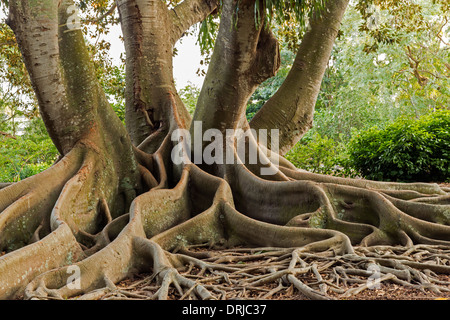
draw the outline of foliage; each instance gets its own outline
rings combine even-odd
[[[123,66],[116,66],[111,63],[109,67],[108,72],[101,73],[99,77],[101,84],[105,92],[112,107],[116,113],[123,123],[125,123],[125,71]],[[102,70],[101,66],[98,70]]]
[[[185,87],[179,90],[179,95],[188,111],[192,115],[194,114],[197,102],[198,97],[200,93],[200,89],[195,86],[194,84],[190,83],[188,83]]]
[[[313,137],[304,139],[288,152],[285,157],[297,167],[308,171],[323,174],[328,174],[348,177],[354,175],[354,172],[350,166],[349,167],[347,149],[345,145],[334,140],[328,137],[315,134]]]
[[[349,146],[350,160],[353,166],[366,178],[378,180],[413,181],[444,181],[450,179],[450,110],[440,110],[417,119],[403,117],[381,129],[375,127],[360,133],[352,139]]]
[[[258,25],[258,21],[263,17],[263,25],[273,27],[279,38],[284,39],[284,45],[292,51],[295,52],[298,47],[300,40],[307,28],[308,22],[311,17],[318,18],[323,14],[326,7],[326,3],[331,0],[301,0],[279,1],[266,0],[262,1],[256,0],[255,5],[255,24]]]
[[[450,36],[449,21],[449,12],[445,10],[444,4],[430,0],[420,0],[411,8],[403,1],[398,2],[389,0],[361,1],[350,4],[346,12],[339,37],[335,44],[327,71],[324,76],[321,91],[317,100],[313,132],[340,141],[340,139],[348,140],[353,129],[366,129],[395,119],[402,115],[418,116],[448,105],[450,98],[450,56],[449,45],[446,41]],[[252,97],[248,106],[247,117],[251,118],[277,89],[284,80],[291,64],[283,64],[277,75],[260,86]],[[289,34],[277,28],[277,38],[285,40],[282,54],[288,52],[293,55],[293,49],[286,45]]]
[[[357,6],[349,6],[342,27],[342,35],[336,42],[330,65],[325,76],[316,108],[315,120],[316,126],[314,130],[321,134],[337,139],[340,134],[344,134],[344,139],[349,139],[353,128],[361,130],[393,120],[403,115],[410,117],[423,115],[440,108],[447,106],[450,99],[450,83],[449,46],[441,41],[450,35],[447,23],[448,13],[444,12],[438,3],[433,4],[430,0],[418,1],[415,6],[408,9],[406,5],[394,4],[389,8],[386,4],[389,0],[376,2],[380,5],[370,10]],[[368,19],[376,13],[378,23],[370,25]]]
[[[37,104],[26,69],[22,61],[22,57],[17,45],[13,31],[4,23],[0,23],[0,76],[1,80],[0,91],[0,130],[9,132],[14,135],[16,133],[17,125],[20,118],[33,118],[39,115],[38,111]]]
[[[256,0],[254,5],[255,19],[255,26],[258,26],[260,22],[266,27],[275,28],[279,34],[283,36],[286,44],[290,49],[294,50],[298,46],[299,40],[306,29],[308,20],[314,15],[319,16],[325,11],[327,0],[291,0],[287,1],[271,0],[263,0],[265,1]],[[211,53],[218,33],[219,21],[216,17],[221,11],[222,1],[219,1],[219,8],[199,24],[198,43],[200,47],[202,54],[208,57]],[[240,2],[238,0],[238,5],[233,18],[236,24],[239,17],[239,6]]]
[[[248,103],[246,113],[247,120],[251,120],[256,113],[263,105],[276,91],[280,87],[287,75],[291,67],[295,57],[293,52],[287,49],[281,49],[281,64],[280,68],[275,76],[267,80],[260,85],[253,94]]]
[[[34,118],[25,130],[24,135],[8,137],[0,134],[0,182],[16,182],[38,173],[46,169],[54,163],[58,156],[58,151],[49,137],[46,132],[44,124],[40,118]]]
[[[355,176],[357,172],[351,167],[357,165],[349,160],[347,151],[353,150],[354,146],[348,146],[348,142],[354,132],[368,129],[374,126],[383,127],[386,123],[399,118],[409,119],[432,112],[437,109],[448,107],[450,98],[449,47],[445,40],[449,38],[448,13],[440,2],[422,1],[410,8],[403,3],[393,3],[389,6],[390,0],[383,1],[360,1],[356,6],[350,5],[345,15],[340,37],[336,42],[329,66],[324,76],[314,115],[315,126],[287,155],[288,159],[301,168],[318,173],[351,176]],[[427,175],[410,177],[405,176],[405,170],[393,170],[397,177],[390,176],[381,165],[377,174],[369,166],[365,176],[372,179],[410,180],[425,179]],[[429,149],[424,163],[436,160],[435,166],[445,171],[449,156],[442,153],[437,146]],[[449,177],[433,171],[432,180],[443,181]],[[406,161],[405,166],[414,166],[406,158],[397,158],[399,162]],[[426,135],[416,133],[415,139],[425,139]],[[255,112],[255,104],[249,104],[249,111]],[[259,90],[267,90],[271,88],[263,84]],[[449,150],[448,145],[438,145],[443,150]],[[259,101],[256,110],[261,107],[265,101]],[[417,172],[425,171],[418,163]],[[276,88],[271,92],[264,94],[269,98]],[[276,81],[281,83],[283,78]],[[373,19],[376,14],[375,24]]]

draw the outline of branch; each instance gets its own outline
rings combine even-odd
[[[10,1],[10,10],[8,22],[14,32],[28,72],[39,103],[40,110],[47,129],[59,152],[64,155],[90,130],[97,113],[96,109],[100,103],[106,101],[105,93],[100,91],[100,85],[95,74],[95,70],[83,38],[81,27],[77,23],[76,11],[69,9],[75,5],[72,0],[33,2],[22,0]]]
[[[215,0],[185,0],[170,11],[170,16],[173,24],[172,31],[172,43],[176,43],[187,30],[193,25],[204,20],[205,18],[216,10],[218,6],[219,1]]]
[[[5,132],[0,131],[0,135],[2,135],[12,139],[16,139],[15,140],[17,139],[15,136]]]
[[[323,76],[328,64],[332,49],[340,28],[342,19],[348,4],[349,0],[338,0],[336,1],[328,1],[326,13],[321,18],[317,18],[311,21],[309,29],[304,36],[293,65],[285,81],[275,94],[269,99],[251,121],[250,126],[255,129],[279,129],[279,149],[282,155],[291,149],[312,126],[314,108],[320,89]],[[267,144],[271,145],[270,133]]]
[[[447,25],[448,21],[447,17],[444,17],[444,22],[440,28],[437,34],[436,35],[438,38],[444,45],[449,46],[450,46],[450,43],[446,42],[442,37],[441,34],[445,26]]]
[[[115,11],[117,7],[117,3],[115,1],[108,11],[103,14],[99,17],[97,17],[93,19],[86,20],[85,22],[90,23],[97,23],[101,21],[108,16],[113,14]]]
[[[220,25],[214,49],[209,66],[198,101],[193,121],[201,120],[203,124],[202,129],[207,130],[212,128],[217,129],[225,133],[226,129],[249,126],[245,117],[245,110],[249,98],[254,91],[262,82],[276,73],[280,63],[279,48],[277,40],[269,30],[265,29],[264,23],[264,15],[259,16],[259,21],[255,21],[255,0],[238,2],[239,1],[223,1]],[[239,10],[239,18],[235,19],[235,13]]]
[[[420,74],[419,66],[422,61],[415,58],[414,57],[411,49],[410,46],[407,46],[407,50],[406,54],[410,61],[410,66],[413,70],[413,72],[411,72],[416,79],[417,79],[420,86],[423,87],[427,84],[428,80],[429,79],[425,77]]]

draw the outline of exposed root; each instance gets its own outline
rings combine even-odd
[[[65,184],[76,172],[81,164],[83,153],[81,149],[75,149],[59,162],[49,169],[39,174],[12,185],[0,191],[0,251],[11,252],[29,243],[31,239],[36,233],[36,229],[40,227],[43,234],[48,234],[50,231],[49,225],[50,213]]]
[[[151,155],[135,149],[140,186],[149,191],[138,195],[138,185],[126,179],[119,179],[114,168],[103,161],[101,150],[83,148],[74,161],[62,160],[49,171],[30,180],[2,189],[0,224],[0,244],[10,252],[0,258],[0,297],[12,298],[22,294],[29,299],[276,299],[289,295],[312,299],[347,299],[385,283],[391,283],[436,294],[448,294],[450,282],[442,274],[450,274],[450,214],[448,190],[435,185],[383,183],[321,176],[294,170],[285,160],[276,175],[266,176],[260,173],[262,168],[273,169],[271,154],[265,164],[245,165],[235,152],[237,164],[202,168],[189,162],[177,165],[171,162],[172,141],[167,135],[158,150]],[[52,176],[59,169],[63,174],[49,187],[37,189],[36,182],[43,177]],[[151,275],[127,286],[115,284],[143,273]],[[78,270],[80,281],[73,285],[73,270]],[[9,235],[18,225],[24,226],[16,236]]]
[[[366,290],[378,290],[384,282],[420,290],[432,297],[450,296],[450,280],[439,276],[433,270],[439,269],[440,273],[450,274],[450,249],[436,246],[416,246],[412,248],[380,246],[376,247],[356,247],[355,254],[337,255],[331,251],[316,253],[307,253],[299,248],[280,248],[270,247],[211,250],[207,247],[194,246],[183,249],[183,254],[176,254],[165,251],[152,241],[140,239],[141,244],[153,261],[153,271],[151,275],[142,274],[137,281],[128,280],[118,284],[115,290],[99,290],[77,298],[116,299],[126,300],[171,299],[278,299],[298,297],[296,299],[351,299]],[[201,259],[197,258],[200,254],[207,258]]]
[[[14,183],[0,183],[0,189],[6,188],[7,187],[13,184]]]
[[[0,212],[0,249],[8,254],[0,256],[0,298],[13,298],[24,294],[23,290],[31,280],[42,281],[40,277],[50,270],[75,263],[86,258],[90,253],[84,241],[99,238],[100,246],[106,246],[114,224],[111,213],[108,202],[117,192],[116,174],[110,173],[114,168],[103,166],[96,149],[89,149],[86,142],[82,142],[60,161],[52,167],[42,173],[0,190]],[[90,232],[99,230],[104,222],[107,226],[104,232],[97,236],[91,236]]]
[[[319,174],[309,172],[302,170],[293,170],[290,168],[280,167],[280,170],[287,176],[296,180],[303,180],[341,185],[345,185],[357,187],[359,188],[391,192],[402,191],[398,193],[403,195],[408,194],[413,194],[410,192],[415,192],[415,194],[419,196],[428,195],[446,195],[448,192],[435,183],[407,183],[385,182],[357,179],[351,179]]]
[[[447,203],[449,195],[436,185],[387,183],[359,180],[346,179],[313,175],[310,180],[302,180],[310,177],[309,173],[295,172],[283,168],[283,171],[298,179],[278,182],[265,180],[253,174],[243,166],[233,166],[230,182],[237,209],[252,218],[274,224],[337,230],[346,234],[351,240],[353,245],[360,244],[368,246],[384,244],[408,246],[421,243],[440,245],[450,245],[450,207]],[[425,195],[411,189],[430,193]]]
[[[135,240],[139,250],[143,250],[141,257],[145,258],[148,254],[153,262],[153,276],[161,286],[159,288],[149,299],[167,300],[170,286],[173,285],[181,296],[196,294],[201,300],[208,300],[214,297],[201,285],[192,280],[181,275],[174,266],[182,265],[183,260],[188,260],[191,264],[196,262],[196,260],[191,258],[185,258],[178,255],[173,255],[166,252],[156,243],[147,239],[137,238]],[[199,261],[198,265],[203,265],[203,268],[209,267],[204,263]],[[186,287],[186,291],[182,289]]]

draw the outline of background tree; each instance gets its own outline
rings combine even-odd
[[[114,284],[139,272],[151,272],[158,286],[151,298],[167,298],[172,283],[178,297],[193,295],[203,299],[227,297],[226,288],[195,282],[189,274],[197,269],[247,275],[237,286],[257,287],[282,278],[310,298],[330,299],[316,264],[309,264],[309,258],[322,258],[320,272],[327,271],[330,277],[337,274],[337,264],[354,265],[363,276],[369,264],[376,262],[384,280],[391,279],[403,284],[419,287],[423,281],[437,281],[435,273],[448,273],[450,267],[441,261],[435,264],[404,258],[411,252],[424,248],[438,253],[449,244],[448,189],[432,184],[404,184],[345,179],[319,175],[299,170],[275,152],[267,152],[252,134],[248,135],[245,156],[232,144],[233,163],[218,161],[212,164],[176,163],[171,156],[175,146],[180,146],[184,159],[201,157],[207,146],[190,146],[184,141],[172,141],[172,133],[177,129],[191,130],[193,137],[213,128],[223,134],[229,129],[278,129],[280,133],[280,152],[286,153],[309,129],[321,83],[348,1],[222,1],[187,0],[180,2],[118,0],[111,7],[117,7],[126,50],[125,128],[109,103],[81,29],[74,18],[73,1],[18,0],[9,2],[8,24],[13,30],[34,90],[45,126],[61,157],[50,169],[0,190],[0,248],[7,253],[0,258],[0,295],[6,299],[23,295],[27,298],[70,297],[96,298],[118,291]],[[215,13],[221,15],[210,63],[192,120],[174,85],[172,63],[174,45],[192,25]],[[248,124],[245,114],[248,100],[259,85],[275,75],[280,65],[280,46],[270,27],[273,19],[283,20],[286,15],[292,16],[303,25],[309,23],[285,81]],[[265,246],[250,258],[242,258],[237,251],[229,257],[212,252],[197,253],[192,247],[206,244],[218,247]],[[250,268],[237,264],[226,265],[223,261],[255,260],[275,257],[279,263]],[[318,286],[305,284],[296,276],[312,272],[318,280]],[[80,285],[73,287],[68,283],[74,264],[80,272]],[[388,259],[368,247],[382,245],[391,252]],[[426,285],[436,291],[448,289],[443,282]],[[252,150],[259,154],[257,164],[246,161]],[[191,121],[202,122],[201,132],[191,125]],[[272,169],[273,175],[261,175],[261,169]],[[355,291],[337,290],[342,294],[351,294]],[[388,246],[396,244],[403,246],[396,250]],[[343,278],[335,277],[329,281],[341,282]],[[223,273],[221,279],[233,285]]]
[[[378,1],[369,5],[362,2],[356,2],[350,5],[345,14],[339,36],[336,40],[329,64],[325,73],[314,114],[314,126],[297,145],[286,154],[287,158],[297,166],[314,172],[338,175],[353,175],[357,173],[352,162],[348,160],[349,154],[352,150],[348,145],[351,137],[374,126],[381,129],[399,117],[415,119],[423,115],[448,108],[450,97],[448,96],[449,76],[446,65],[448,60],[448,45],[441,41],[448,38],[448,12],[443,4],[431,1],[422,1],[409,5],[403,2]],[[295,46],[291,45],[289,50],[286,45],[282,53],[285,57],[278,74],[261,85],[255,92],[250,101],[248,109],[248,117],[252,117],[277,89],[286,76],[286,72],[292,64]],[[424,74],[428,74],[426,84],[420,85],[414,70],[415,62],[411,65],[410,50],[420,54],[419,68]],[[428,176],[433,181],[437,181],[436,177]],[[416,168],[421,166],[418,162]]]

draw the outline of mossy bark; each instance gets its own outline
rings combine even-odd
[[[312,126],[314,109],[321,85],[324,73],[327,67],[333,46],[341,26],[341,22],[349,2],[348,0],[341,0],[337,1],[330,1],[324,13],[320,17],[312,18],[309,28],[303,38],[297,53],[292,67],[285,80],[279,89],[263,106],[255,115],[249,124],[255,129],[276,129],[280,130],[278,137],[279,141],[279,152],[283,155],[289,151],[303,136]],[[270,148],[271,136],[269,131],[268,138]]]
[[[15,32],[35,89],[48,131],[63,156],[59,162],[43,173],[0,189],[0,250],[6,253],[0,257],[0,298],[65,298],[77,296],[92,298],[117,290],[114,284],[138,273],[152,273],[160,287],[150,298],[168,298],[169,286],[174,285],[181,298],[193,292],[199,299],[215,298],[210,289],[179,273],[185,267],[249,274],[249,269],[239,269],[240,265],[227,266],[218,262],[229,259],[228,254],[212,263],[210,254],[190,252],[188,247],[199,245],[230,248],[256,246],[290,260],[276,265],[252,267],[252,271],[269,273],[252,277],[251,287],[282,279],[311,298],[328,298],[326,294],[312,289],[295,276],[311,271],[324,284],[316,265],[307,266],[304,260],[309,257],[328,258],[325,269],[342,260],[347,267],[353,262],[360,268],[373,259],[387,270],[395,265],[400,269],[384,277],[405,284],[403,273],[410,272],[424,284],[427,277],[418,270],[427,269],[431,272],[450,273],[450,267],[439,262],[449,258],[447,251],[435,253],[441,260],[434,264],[416,262],[397,257],[394,264],[379,256],[365,257],[357,247],[400,245],[414,252],[421,243],[433,250],[450,247],[449,190],[436,185],[388,183],[323,176],[299,170],[275,152],[268,152],[250,133],[245,150],[257,150],[259,157],[256,163],[248,164],[248,153],[240,154],[236,144],[231,146],[232,163],[197,165],[187,160],[197,151],[183,144],[181,150],[185,163],[174,162],[171,156],[177,141],[172,141],[171,133],[176,129],[189,129],[189,120],[174,90],[170,59],[164,54],[171,53],[171,44],[162,43],[165,34],[150,34],[169,26],[169,42],[173,44],[182,29],[209,13],[216,5],[212,2],[190,1],[184,5],[198,5],[191,16],[186,12],[177,20],[173,13],[185,7],[178,7],[171,11],[154,1],[117,1],[126,40],[127,60],[128,109],[137,122],[133,142],[109,105],[96,79],[80,31],[70,29],[64,24],[71,1],[36,1],[12,1],[9,22]],[[254,1],[240,1],[240,15],[236,27],[231,28],[237,1],[224,1],[221,24],[216,47],[194,119],[203,122],[203,130],[250,129],[244,115],[246,101],[258,84],[275,72],[279,64],[278,46],[272,34],[263,28],[254,26]],[[140,130],[139,120],[146,113],[137,113],[136,104],[155,110],[150,122],[162,121],[158,130]],[[330,2],[329,17],[337,27],[346,1]],[[72,287],[69,282],[73,266],[80,271],[80,286]],[[318,79],[316,74],[311,83],[315,90],[306,90],[307,109],[314,98]],[[313,22],[313,30],[329,31],[330,26],[326,20]],[[302,79],[295,67],[286,86]],[[164,55],[164,61],[145,59],[146,54],[154,54],[155,59]],[[263,175],[261,169],[270,167],[275,170],[272,175]],[[293,142],[294,135],[285,135],[286,146]],[[288,104],[289,112],[303,112],[293,109],[301,107]],[[314,54],[303,47],[304,58]],[[286,93],[286,99],[296,99]],[[151,45],[158,47],[150,53]]]

